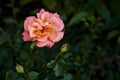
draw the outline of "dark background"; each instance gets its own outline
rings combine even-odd
[[[120,0],[5,0],[0,2],[0,80],[120,80]],[[61,15],[60,16],[61,18],[64,22],[65,26],[64,30],[65,34],[63,39],[59,42],[54,45],[51,49],[45,47],[43,48],[34,47],[33,45],[32,42],[24,42],[21,35],[24,30],[23,27],[24,21],[26,17],[31,16],[36,16],[36,12],[37,13],[43,8],[48,11],[52,12],[56,12]],[[54,59],[60,51],[60,46],[64,44],[64,43],[68,43],[70,47],[64,54],[63,53],[54,65],[52,62],[53,61],[54,63]],[[25,74],[21,74],[16,71],[16,63],[17,63],[23,66],[25,71]],[[34,74],[29,72],[34,71]],[[33,50],[32,47],[33,47],[35,48]],[[28,77],[32,76],[32,78]]]

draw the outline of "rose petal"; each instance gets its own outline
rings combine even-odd
[[[43,9],[42,8],[38,14],[37,12],[37,18],[41,18],[41,15],[46,11]]]
[[[59,31],[63,30],[64,26],[64,24],[62,20],[58,19],[60,24],[59,29]]]
[[[47,45],[49,43],[47,41],[43,42],[39,42],[41,41],[37,42],[37,44],[35,44],[39,47],[43,47]]]
[[[25,31],[22,33],[23,39],[25,41],[32,41],[32,38],[29,37],[29,33]]]
[[[64,27],[64,26],[63,22],[58,18],[56,17],[52,17],[48,19],[48,21],[51,25],[55,26],[54,27],[57,31],[61,31]]]
[[[34,28],[33,27],[30,31],[30,37],[35,37],[36,35],[34,32],[37,30]]]
[[[49,38],[51,40],[55,40],[57,36],[57,32],[54,30],[50,33]]]
[[[52,15],[58,17],[60,16],[56,13],[55,13]]]
[[[48,40],[47,41],[41,42],[40,41],[36,43],[38,44],[35,44],[39,47],[43,47],[46,46],[50,48],[54,45],[54,43]]]
[[[41,25],[40,24],[35,22],[35,23],[32,24],[33,28],[36,28],[42,30],[43,29]]]
[[[59,25],[59,22],[57,18],[55,17],[50,17],[52,18],[48,18],[48,22],[56,27],[60,26]]]
[[[44,36],[42,36],[36,40],[43,42],[47,40],[48,36],[46,35]]]
[[[56,17],[59,22],[60,26],[59,27],[59,31],[63,30],[64,26],[64,25],[63,21],[62,21],[57,13],[54,13],[53,16]]]
[[[47,45],[46,46],[50,48],[55,44],[51,41],[48,41]]]
[[[41,16],[41,20],[44,22],[48,21],[46,20],[50,18],[50,13],[48,12],[44,12]]]
[[[52,39],[53,42],[57,42],[61,40],[63,38],[64,34],[64,32],[58,32],[56,37],[53,41]]]
[[[31,25],[36,22],[37,23],[38,22],[36,17],[34,16],[31,17],[27,19],[29,19],[29,25]]]
[[[28,20],[25,20],[24,23],[24,30],[27,31],[28,31],[27,26],[28,28]]]
[[[28,16],[24,22],[24,30],[27,31],[28,31],[29,20],[34,16],[30,16],[29,18]]]

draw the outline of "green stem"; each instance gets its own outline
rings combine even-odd
[[[62,50],[55,58],[55,64],[57,61],[63,53]]]
[[[44,72],[45,70],[46,72],[47,66],[48,65],[44,65],[44,66],[41,72],[40,73],[40,74]]]
[[[64,52],[61,51],[55,58],[55,64],[57,61]],[[40,74],[44,72],[45,70],[46,72],[47,66],[46,64],[43,69],[40,73]]]

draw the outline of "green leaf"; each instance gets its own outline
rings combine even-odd
[[[4,80],[11,80],[12,71],[8,71],[6,74],[6,79]]]
[[[26,80],[23,78],[18,78],[18,80]]]
[[[102,25],[102,30],[114,30],[119,29],[120,22],[120,18],[118,16],[117,18],[113,18],[107,22],[107,25],[106,23],[103,27]]]
[[[55,71],[55,74],[57,77],[61,75],[63,71],[62,67],[57,63],[53,70]]]
[[[64,21],[68,20],[67,19],[67,18],[64,12],[60,10],[60,12],[59,10],[60,18]]]
[[[88,13],[86,12],[81,12],[79,13],[78,13],[73,16],[68,24],[70,26],[77,24],[83,20],[83,19],[87,17]]]
[[[26,80],[36,80],[39,74],[40,73],[32,71],[28,73],[28,79]]]
[[[105,5],[101,5],[98,10],[99,15],[104,19],[107,21],[110,20],[110,13],[106,6]]]
[[[64,73],[64,80],[72,80],[72,75],[69,73]]]
[[[31,50],[32,49],[35,47],[36,43],[37,42],[33,42],[30,46]]]
[[[4,18],[4,20],[3,21],[7,24],[11,24],[16,22],[15,19],[11,18],[13,17],[7,17],[9,18]]]
[[[9,35],[7,34],[3,34],[5,35],[0,35],[0,45],[1,45],[7,41],[9,40]]]
[[[120,37],[119,35],[117,42],[120,46]]]
[[[106,39],[107,41],[112,39],[116,37],[119,33],[119,31],[115,30],[113,31],[112,31],[109,33],[108,34]]]
[[[53,60],[47,64],[48,69],[49,68],[53,68],[55,61]]]
[[[87,74],[83,74],[82,76],[82,80],[90,80],[90,78]]]
[[[89,15],[87,19],[91,21],[93,25],[95,23],[96,19],[94,15]]]

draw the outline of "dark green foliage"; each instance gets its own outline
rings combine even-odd
[[[0,80],[120,80],[120,9],[120,0],[8,0],[0,2]],[[64,30],[65,34],[63,39],[59,42],[55,44],[52,48],[39,48],[35,46],[35,43],[31,42],[24,42],[22,38],[22,33],[24,29],[23,27],[24,21],[26,17],[34,15],[34,17],[38,11],[43,8],[51,12],[56,12],[58,13],[65,24],[65,28]],[[69,44],[69,48],[64,52],[60,52],[60,48],[64,43],[68,43]],[[20,73],[16,71],[16,64],[17,64],[21,65],[24,69],[25,73]]]

